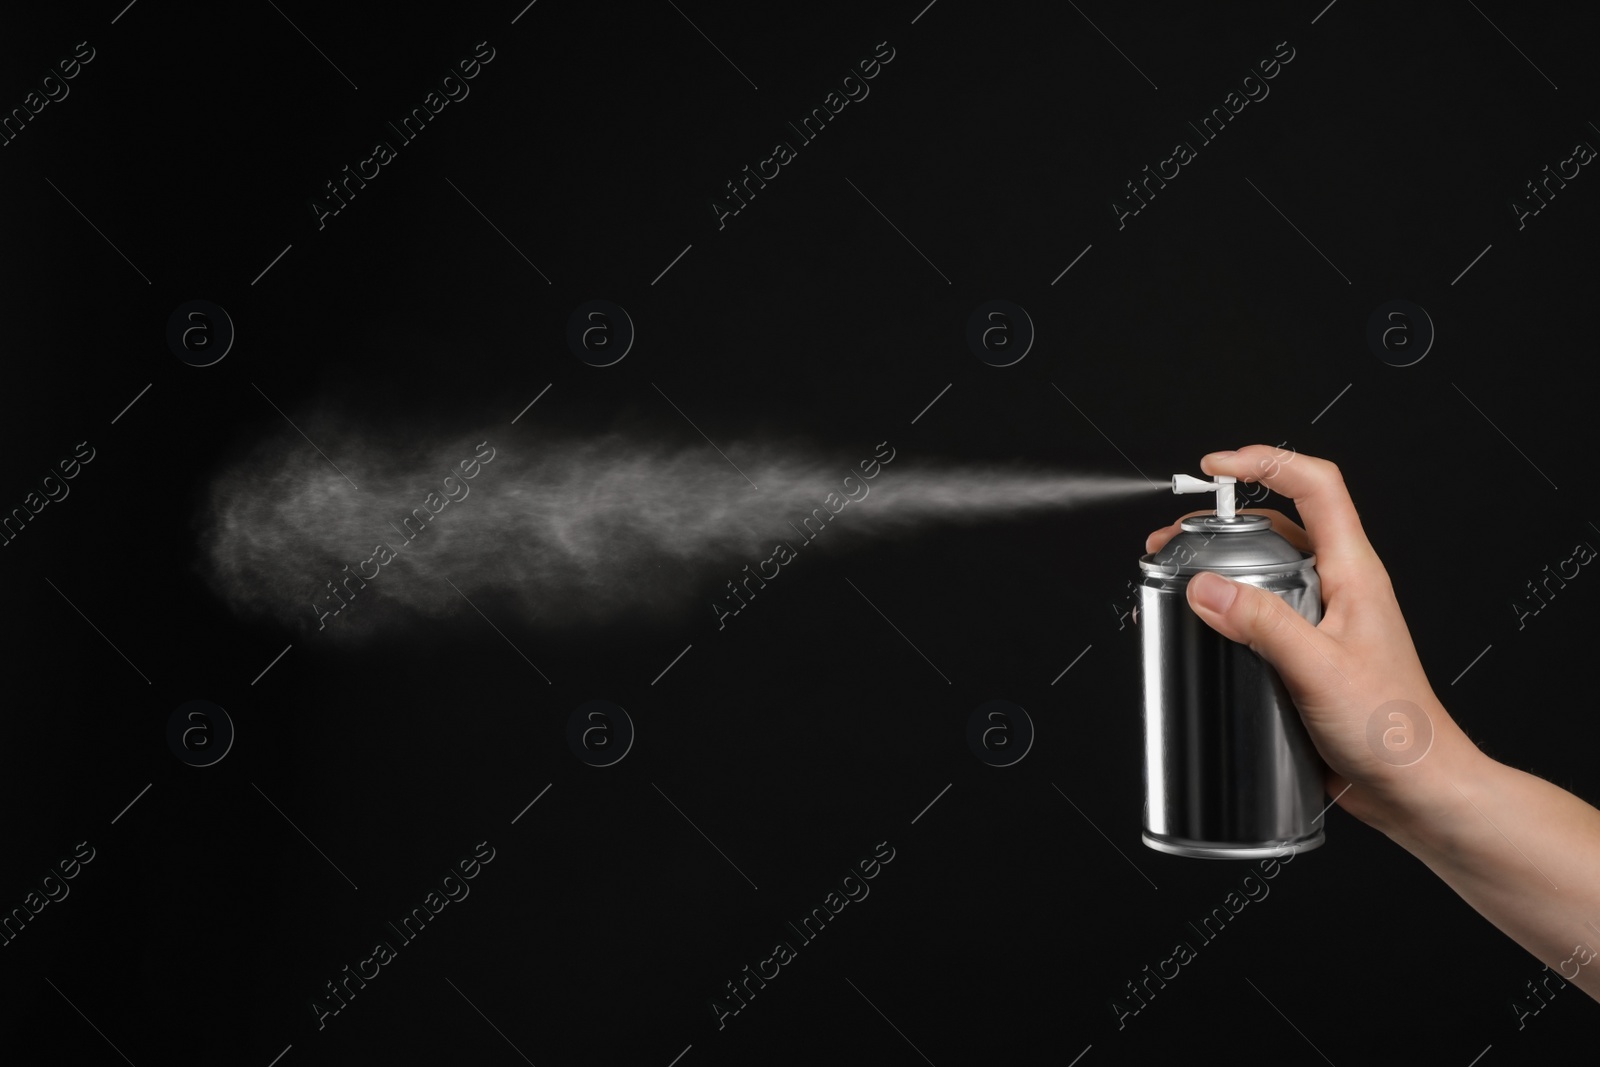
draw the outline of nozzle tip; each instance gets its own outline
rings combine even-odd
[[[1176,494],[1207,492],[1214,492],[1217,488],[1217,483],[1184,474],[1175,474],[1172,479],[1172,491]]]

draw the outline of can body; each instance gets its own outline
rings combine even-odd
[[[1159,552],[1142,558],[1138,624],[1142,640],[1146,799],[1143,841],[1156,850],[1192,857],[1246,859],[1281,854],[1282,848],[1309,849],[1322,845],[1323,764],[1277,672],[1252,650],[1215,632],[1196,615],[1185,598],[1188,580],[1199,571],[1211,571],[1274,593],[1291,610],[1315,624],[1321,619],[1320,584],[1312,558],[1272,531],[1265,516],[1241,515],[1227,519],[1207,515],[1184,521],[1181,532]]]

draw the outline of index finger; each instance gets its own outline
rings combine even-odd
[[[1338,466],[1327,460],[1259,444],[1233,451],[1207,454],[1201,461],[1201,470],[1210,475],[1230,475],[1242,482],[1262,482],[1275,492],[1292,499],[1308,533],[1325,593],[1331,598],[1341,586],[1387,582],[1387,576],[1364,531]]]

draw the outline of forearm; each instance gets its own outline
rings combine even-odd
[[[1401,790],[1368,820],[1423,862],[1483,916],[1566,979],[1600,1001],[1600,811],[1554,784],[1486,757],[1451,723],[1438,740],[1442,746],[1415,766],[1397,770],[1422,772],[1401,781]],[[1437,754],[1433,767],[1423,767]]]

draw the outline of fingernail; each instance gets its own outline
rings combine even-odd
[[[1191,585],[1194,589],[1194,599],[1200,606],[1218,614],[1225,613],[1234,601],[1239,591],[1236,584],[1214,573],[1204,572],[1191,579]]]
[[[1208,453],[1205,458],[1223,458],[1235,455],[1237,451],[1233,450],[1225,450],[1216,452]]]

